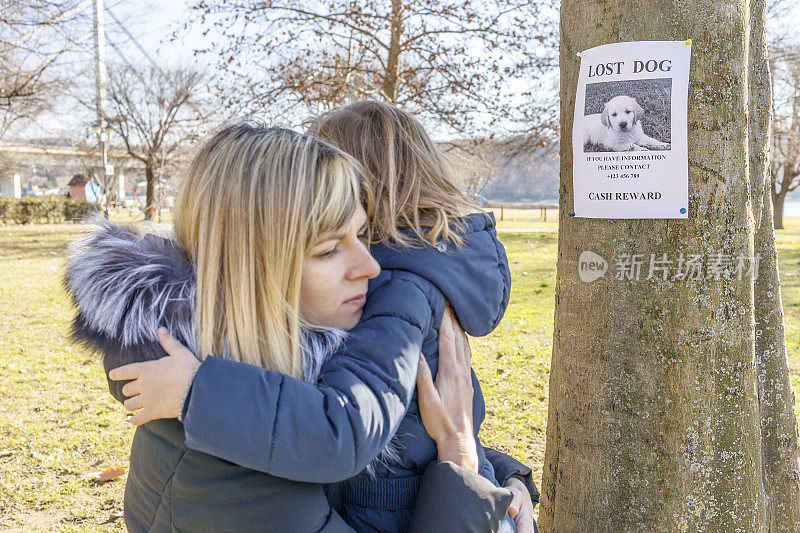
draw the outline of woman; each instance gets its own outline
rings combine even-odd
[[[125,520],[132,531],[191,530],[224,530],[349,531],[329,505],[320,482],[335,477],[343,480],[364,468],[387,443],[402,416],[416,377],[419,354],[404,352],[387,364],[338,357],[327,365],[322,387],[315,387],[322,361],[338,346],[342,334],[329,328],[353,325],[361,316],[360,296],[378,269],[364,245],[362,230],[372,203],[358,166],[347,155],[316,138],[242,122],[221,130],[199,150],[185,178],[176,208],[175,239],[137,233],[108,224],[75,245],[67,273],[67,285],[79,310],[74,329],[75,337],[102,351],[107,372],[125,363],[155,359],[163,355],[154,331],[163,324],[196,353],[222,355],[225,359],[206,357],[198,372],[229,362],[251,362],[269,370],[240,390],[241,402],[263,401],[275,406],[272,442],[264,442],[274,475],[261,473],[192,448],[179,421],[161,420],[139,427],[134,438],[125,501]],[[499,521],[511,496],[482,485],[466,473],[441,462],[420,509],[431,511],[430,491],[466,481],[482,488],[472,507],[481,514],[471,523]],[[453,439],[455,425],[444,423],[441,451],[468,465],[471,452],[460,444],[472,439],[467,429]],[[327,249],[318,249],[333,235],[344,249],[338,278],[334,269],[321,268]],[[307,434],[296,433],[294,421],[313,412],[324,413],[327,425]],[[314,440],[337,443],[339,454],[319,460]],[[135,384],[109,383],[115,398],[136,397]],[[312,476],[296,474],[311,456],[325,466]],[[319,302],[326,304],[316,308],[323,322],[312,325],[300,318]],[[416,528],[432,527],[429,516],[415,516]],[[460,512],[444,518],[457,523]],[[331,313],[328,304],[347,313]]]

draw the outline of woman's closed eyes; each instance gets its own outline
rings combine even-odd
[[[338,242],[337,245],[335,245],[329,249],[320,253],[316,254],[316,257],[321,258],[328,258],[333,256],[340,251]],[[357,239],[363,244],[367,247],[368,241],[368,235],[365,230],[357,235]]]

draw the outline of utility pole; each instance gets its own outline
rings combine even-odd
[[[108,126],[107,117],[107,76],[105,52],[104,9],[103,0],[95,0],[93,5],[94,9],[95,61],[96,97],[97,122],[93,129],[97,135],[102,156],[102,175],[100,200],[103,204],[104,214],[108,218],[108,196],[111,173],[109,171],[107,146],[112,129]]]

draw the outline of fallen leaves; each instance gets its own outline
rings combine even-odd
[[[125,474],[125,468],[121,466],[113,466],[105,470],[92,473],[87,475],[87,478],[98,483],[104,483],[110,481],[119,477]]]

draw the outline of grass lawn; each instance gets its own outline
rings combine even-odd
[[[0,360],[0,525],[0,529],[27,531],[125,531],[121,513],[125,476],[104,484],[93,481],[90,474],[127,463],[133,428],[126,423],[127,414],[108,394],[98,358],[65,342],[72,311],[60,284],[65,242],[79,234],[79,225],[0,226]],[[557,214],[549,211],[547,222],[538,221],[539,211],[505,210],[504,220],[498,225],[511,262],[513,285],[511,304],[502,325],[489,337],[473,340],[473,361],[486,397],[487,417],[482,430],[483,441],[533,466],[539,483],[545,443],[548,381],[552,341],[557,229]],[[800,218],[787,220],[787,229],[777,231],[790,362],[795,392],[800,391]]]
[[[518,209],[504,208],[502,211],[498,208],[493,209],[499,231],[503,234],[519,231],[528,232],[534,230],[549,233],[557,233],[558,229],[558,209],[547,209],[546,217],[546,221],[541,218],[539,209]]]

